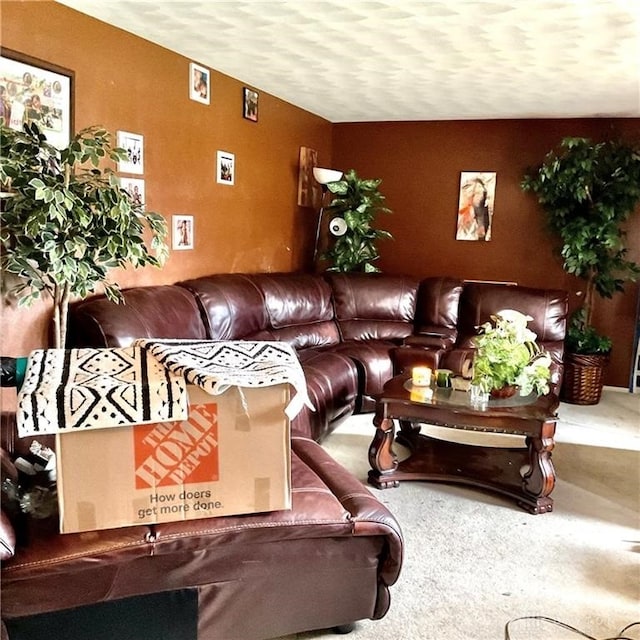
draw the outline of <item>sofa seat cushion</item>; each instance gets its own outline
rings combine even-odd
[[[292,470],[293,504],[291,510],[161,524],[154,527],[132,527],[79,534],[34,534],[26,547],[2,567],[3,618],[11,618],[162,591],[196,587],[199,591],[199,639],[273,637],[264,631],[264,625],[273,625],[274,636],[313,628],[317,616],[319,627],[370,617],[382,617],[388,606],[388,586],[396,581],[402,562],[402,538],[399,526],[387,509],[356,479],[311,439],[292,437]],[[299,610],[285,616],[282,629],[273,610],[279,602]],[[336,594],[337,585],[344,584],[344,593]]]
[[[351,359],[334,351],[335,347],[328,349],[302,349],[298,354],[307,384],[308,394],[315,411],[305,407],[292,422],[292,428],[319,442],[338,425],[355,411],[358,388],[358,377],[355,364]]]

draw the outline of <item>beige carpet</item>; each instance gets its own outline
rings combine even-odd
[[[505,637],[506,622],[524,616],[548,616],[576,628],[598,640],[614,636],[625,626],[640,619],[640,396],[605,388],[602,402],[593,408],[561,404],[553,458],[557,475],[553,513],[535,516],[524,512],[508,499],[475,489],[438,483],[403,482],[398,489],[371,490],[395,514],[403,530],[406,547],[405,562],[398,583],[392,587],[392,605],[386,617],[378,621],[360,621],[350,636],[339,636],[328,631],[316,631],[290,636],[285,640],[348,638],[352,640],[499,640]],[[323,445],[340,462],[364,482],[368,471],[367,452],[373,431],[370,415],[352,417],[329,437]],[[510,640],[561,640],[581,637],[572,632],[539,620],[523,620],[510,623]],[[640,639],[640,626],[627,632],[627,637]]]

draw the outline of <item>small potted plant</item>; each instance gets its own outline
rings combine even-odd
[[[510,397],[519,391],[520,395],[526,396],[532,393],[543,395],[549,393],[551,358],[536,342],[537,335],[526,326],[531,318],[515,310],[503,310],[481,326],[479,335],[474,339],[475,353],[473,363],[473,377],[472,384],[480,388],[483,392],[499,398]]]
[[[355,271],[369,273],[381,271],[374,263],[380,256],[376,244],[379,239],[392,239],[390,232],[372,227],[377,214],[392,212],[384,206],[385,196],[379,192],[380,179],[360,179],[354,170],[349,170],[340,180],[326,184],[328,189],[335,196],[325,211],[331,219],[329,230],[334,239],[331,247],[321,257],[331,262],[328,271],[345,272]]]
[[[2,207],[0,231],[2,277],[6,284],[9,273],[16,279],[9,289],[18,299],[18,303],[27,306],[46,294],[53,299],[53,348],[64,348],[67,310],[71,298],[85,298],[100,285],[111,300],[121,301],[119,284],[110,280],[108,274],[113,267],[162,265],[169,251],[164,241],[167,234],[166,221],[158,214],[145,211],[121,186],[112,168],[98,168],[106,160],[116,161],[127,159],[126,150],[110,146],[110,134],[98,125],[84,129],[74,136],[66,149],[59,150],[50,144],[35,124],[25,124],[23,130],[10,129],[0,120],[1,147],[0,182],[2,189]],[[150,231],[150,249],[146,245],[145,236]]]

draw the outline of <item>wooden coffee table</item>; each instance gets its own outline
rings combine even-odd
[[[435,388],[431,397],[418,388],[413,388],[410,377],[403,375],[389,380],[376,400],[374,423],[376,431],[369,449],[369,461],[372,468],[368,477],[370,484],[381,489],[398,486],[400,481],[411,480],[437,481],[466,484],[501,493],[514,499],[522,508],[536,514],[552,511],[553,501],[550,496],[555,484],[555,471],[551,460],[557,416],[558,398],[554,395],[524,397],[518,396],[503,400],[490,400],[484,407],[472,406],[467,392]],[[473,445],[439,439],[421,433],[420,422],[451,429],[523,436],[527,447],[497,447]],[[399,462],[393,447],[396,419],[400,426],[396,441],[410,450],[410,457]]]

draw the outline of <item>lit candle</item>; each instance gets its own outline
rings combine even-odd
[[[412,369],[412,381],[413,385],[418,386],[430,386],[431,382],[431,376],[432,372],[430,368],[425,366],[417,366]]]

